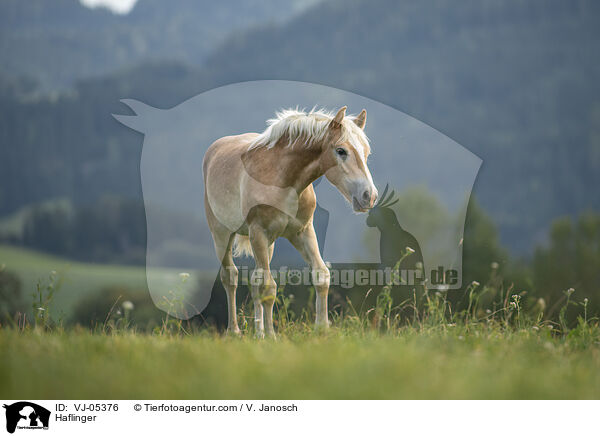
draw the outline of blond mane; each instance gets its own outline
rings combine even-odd
[[[313,109],[307,112],[299,109],[286,109],[277,112],[275,118],[267,120],[267,128],[253,140],[249,147],[250,149],[259,147],[272,148],[282,139],[287,139],[286,147],[291,147],[301,142],[304,146],[309,147],[320,142],[326,137],[329,124],[336,114],[323,110]],[[370,148],[369,141],[363,130],[354,123],[355,116],[350,115],[343,118],[342,125],[342,134],[338,143],[349,142],[362,156],[370,154]]]

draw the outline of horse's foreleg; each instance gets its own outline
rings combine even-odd
[[[255,309],[255,321],[257,324],[257,335],[263,336],[263,314],[264,316],[264,328],[268,336],[275,336],[273,325],[273,308],[276,296],[276,292],[277,286],[270,272],[270,259],[272,255],[273,245],[268,239],[263,229],[259,227],[250,227],[249,232],[250,240],[256,264],[256,267],[252,275],[252,290]],[[260,311],[260,321],[257,322],[257,316]]]
[[[311,269],[312,280],[316,293],[316,301],[315,305],[316,313],[316,318],[315,322],[317,328],[326,328],[329,326],[327,301],[330,282],[330,273],[321,256],[319,251],[317,238],[312,224],[289,240],[300,253]]]

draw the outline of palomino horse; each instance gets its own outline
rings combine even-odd
[[[268,121],[268,127],[262,134],[250,133],[220,138],[211,145],[204,156],[203,171],[205,186],[205,209],[216,252],[222,266],[220,276],[227,294],[228,306],[228,332],[239,333],[236,312],[236,293],[238,272],[233,261],[234,256],[245,254],[254,255],[256,266],[250,278],[257,336],[274,335],[272,315],[277,286],[270,272],[270,262],[277,237],[286,237],[300,253],[311,269],[311,278],[316,291],[316,327],[328,327],[327,297],[329,288],[330,273],[320,254],[313,224],[313,215],[316,205],[316,198],[312,183],[323,175],[336,187],[357,212],[364,212],[373,207],[378,195],[366,162],[371,148],[363,130],[366,122],[366,110],[355,117],[345,117],[346,107],[342,107],[336,114],[313,110],[309,112],[286,110],[277,114],[276,118]]]

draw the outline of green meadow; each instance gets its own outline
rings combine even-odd
[[[21,277],[24,295],[35,294],[37,283],[47,283],[61,275],[61,289],[42,302],[42,311],[28,318],[5,319],[0,328],[0,396],[4,398],[61,399],[126,399],[149,398],[180,399],[600,399],[600,331],[597,318],[587,315],[587,301],[575,302],[571,291],[567,292],[563,309],[555,320],[544,320],[543,314],[525,310],[521,297],[501,288],[493,311],[483,310],[482,295],[493,293],[489,286],[471,285],[468,289],[468,306],[456,312],[443,292],[426,293],[418,316],[401,316],[417,306],[407,301],[395,307],[385,287],[370,307],[347,306],[341,311],[331,311],[331,328],[325,332],[313,330],[314,309],[310,305],[297,314],[290,309],[290,297],[282,290],[277,294],[275,319],[277,338],[255,339],[250,320],[251,307],[242,306],[238,315],[243,335],[235,337],[158,313],[163,318],[150,329],[134,323],[137,305],[128,312],[120,301],[117,311],[103,313],[100,322],[88,328],[62,320],[75,300],[112,284],[144,287],[144,269],[79,263],[3,245],[0,249],[0,261]],[[577,305],[579,315],[571,318],[566,308]]]
[[[597,328],[589,337],[557,337],[547,330],[530,328],[510,331],[482,326],[473,327],[442,327],[423,330],[408,329],[386,334],[336,327],[324,334],[314,334],[303,328],[280,334],[277,340],[257,340],[250,336],[235,338],[205,332],[192,335],[150,335],[127,332],[112,334],[94,334],[87,331],[27,332],[6,329],[0,330],[0,396],[5,398],[134,399],[144,398],[167,399],[546,399],[600,399],[600,351]]]
[[[17,274],[21,282],[22,292],[25,298],[29,301],[38,286],[45,287],[50,283],[50,275],[53,271],[60,279],[60,290],[55,293],[52,302],[52,309],[56,318],[69,318],[75,304],[84,297],[89,296],[112,286],[117,286],[130,289],[146,289],[146,267],[113,265],[79,262],[10,245],[0,245],[0,266]],[[167,277],[175,277],[179,274],[179,270],[165,268],[160,270]]]

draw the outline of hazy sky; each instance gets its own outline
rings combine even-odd
[[[137,0],[80,0],[82,4],[83,4],[89,7],[105,6],[112,10],[113,12],[118,13],[128,13],[133,7]]]

